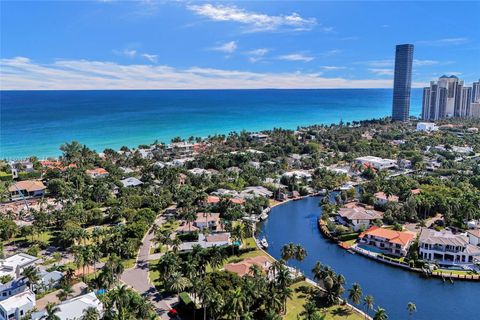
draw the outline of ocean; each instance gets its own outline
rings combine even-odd
[[[76,140],[99,152],[106,148],[135,147],[141,144],[149,144],[156,140],[167,143],[174,137],[206,136],[216,134],[226,134],[233,131],[257,131],[276,127],[294,129],[298,126],[344,122],[384,117],[391,114],[392,89],[348,89],[282,90],[266,89],[262,90],[162,90],[54,91],[0,91],[0,158],[17,159],[34,155],[42,158],[60,155],[59,145]],[[418,116],[421,111],[421,89],[412,89],[411,115]]]

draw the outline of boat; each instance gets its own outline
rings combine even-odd
[[[264,248],[266,248],[264,249],[268,248],[268,243],[265,237],[260,241],[260,245]]]

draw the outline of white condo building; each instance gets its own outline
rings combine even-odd
[[[429,87],[425,87],[423,92],[422,115],[422,120],[435,120],[452,117],[468,117],[472,116],[471,105],[476,99],[480,98],[478,91],[480,90],[479,83],[474,83],[474,87],[465,87],[463,81],[458,79],[456,76],[445,76],[440,77],[437,82],[433,81],[431,82]]]

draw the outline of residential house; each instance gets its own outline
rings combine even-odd
[[[40,278],[39,282],[35,286],[37,294],[39,292],[43,292],[49,290],[50,290],[58,286],[60,282],[63,277],[63,273],[58,271],[54,271],[48,272],[42,269],[39,273]]]
[[[259,256],[255,257],[249,258],[237,263],[230,263],[225,265],[224,270],[235,273],[239,276],[242,277],[248,274],[251,274],[251,267],[254,265],[258,266],[262,270],[268,275],[270,270],[271,262],[267,257],[263,256]]]
[[[355,163],[360,164],[364,166],[370,166],[376,169],[377,170],[382,170],[396,168],[397,166],[397,161],[392,159],[385,159],[373,156],[365,156],[363,157],[359,157],[355,159]]]
[[[362,244],[375,247],[381,250],[383,253],[398,256],[405,256],[407,253],[410,246],[413,242],[417,234],[407,231],[397,231],[376,226],[373,226],[360,234],[358,242]]]
[[[109,174],[109,172],[103,168],[96,168],[94,169],[86,170],[86,174],[92,177],[93,178],[103,178],[108,176]]]
[[[143,183],[141,180],[140,180],[134,177],[130,177],[119,181],[123,184],[123,187],[136,187],[144,184]]]
[[[8,275],[14,278],[19,278],[24,269],[30,266],[35,264],[38,258],[24,253],[19,253],[4,259],[0,259],[0,277]]]
[[[464,234],[455,234],[448,230],[437,231],[430,229],[423,229],[420,235],[419,241],[420,255],[425,260],[438,262],[441,265],[473,264],[475,260],[480,260],[480,247],[470,244],[468,236]]]
[[[475,229],[471,230],[468,230],[467,232],[467,236],[469,240],[469,243],[475,246],[476,246],[480,247],[480,229]]]
[[[90,293],[76,297],[58,304],[57,306],[60,310],[55,314],[60,320],[79,319],[83,316],[84,311],[90,308],[94,308],[98,310],[101,315],[103,311],[103,305],[100,301],[96,296],[94,292],[90,292]],[[46,309],[38,312],[33,312],[31,320],[39,320],[44,318],[46,314]]]
[[[246,199],[254,197],[261,197],[270,198],[273,196],[273,192],[262,186],[251,186],[246,188],[241,192],[240,197]]]
[[[29,311],[34,309],[36,301],[34,293],[28,289],[7,299],[0,302],[0,320],[21,320]]]
[[[391,195],[387,197],[387,195],[383,192],[378,192],[374,194],[375,202],[375,204],[382,206],[383,206],[390,202],[397,202],[399,201],[399,197],[395,195]]]
[[[350,202],[352,203],[348,203],[337,212],[336,221],[341,224],[346,225],[352,227],[356,231],[363,229],[367,229],[373,225],[374,220],[381,220],[383,217],[383,213],[379,211],[371,209],[368,209],[364,206],[354,202]]]
[[[212,231],[216,231],[216,230],[220,229],[220,213],[197,213],[197,217],[195,221],[193,222],[194,226],[200,229],[204,229],[207,228]]]
[[[438,129],[438,127],[434,124],[436,123],[426,122],[419,122],[416,127],[416,131],[422,132],[424,131],[428,132],[433,131],[437,131]]]
[[[199,246],[203,248],[207,248],[216,246],[219,247],[227,246],[231,244],[230,233],[225,232],[223,233],[215,233],[206,235],[199,233],[197,241],[186,242],[180,243],[180,251],[187,251],[192,250],[194,246]]]
[[[8,189],[10,196],[12,200],[19,200],[27,198],[40,197],[44,195],[46,187],[42,181],[36,180],[26,180],[24,181],[18,181],[11,185]]]
[[[15,279],[8,282],[4,284],[0,284],[0,301],[6,300],[7,299],[13,296],[23,292],[28,288],[28,282],[26,278],[22,277],[22,278]]]

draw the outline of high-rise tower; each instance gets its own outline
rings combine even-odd
[[[394,78],[393,98],[392,109],[392,119],[396,121],[406,121],[409,119],[410,101],[411,87],[412,67],[414,46],[411,44],[396,45]]]

